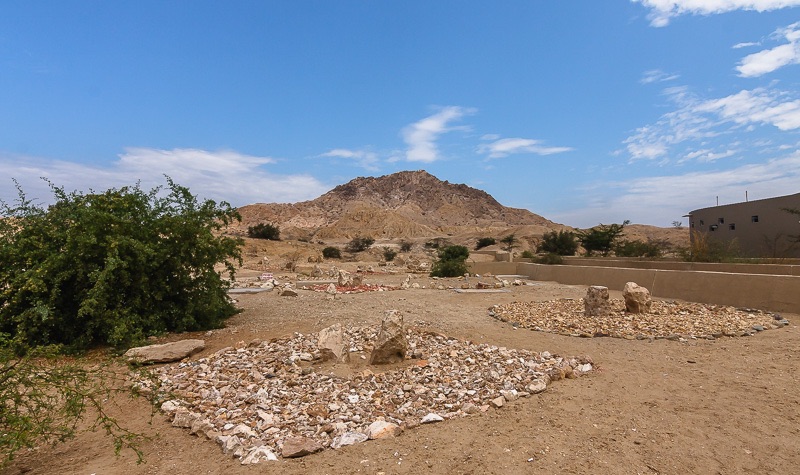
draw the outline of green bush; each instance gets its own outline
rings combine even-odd
[[[167,194],[160,187],[146,193],[136,186],[88,194],[70,193],[51,185],[57,202],[45,210],[27,200],[21,189],[15,206],[0,202],[0,242],[0,335],[18,345],[31,346],[61,344],[74,351],[107,344],[121,349],[142,341],[148,336],[171,331],[191,331],[217,328],[237,310],[227,295],[229,284],[215,269],[215,264],[222,263],[232,278],[235,270],[234,262],[241,264],[241,240],[221,235],[218,231],[240,216],[228,203],[200,202],[188,190],[168,179]]]
[[[440,277],[457,277],[466,274],[468,271],[466,260],[469,256],[469,250],[464,246],[453,245],[443,248],[438,251],[438,260],[432,265],[431,276]]]
[[[413,247],[413,243],[412,242],[404,240],[400,242],[400,251],[403,252],[409,252],[411,251]]]
[[[529,250],[525,250],[527,251],[523,251],[520,256],[521,258],[534,259],[536,258],[535,254],[531,251]]]
[[[624,227],[631,222],[627,220],[621,224],[601,225],[585,230],[576,233],[577,237],[589,256],[599,253],[606,257],[613,248],[616,241],[624,233]]]
[[[354,253],[362,252],[366,250],[374,243],[374,239],[370,237],[357,237],[353,239],[346,245],[345,249],[347,252]]]
[[[280,230],[277,226],[267,223],[261,223],[254,226],[248,227],[248,236],[252,238],[263,239],[278,241],[280,240]]]
[[[478,240],[475,247],[475,250],[479,250],[485,247],[487,247],[496,244],[496,240],[494,238],[488,237],[483,237]]]
[[[510,234],[502,238],[500,242],[503,243],[506,251],[511,252],[516,245],[517,241],[518,241],[514,234]]]
[[[329,247],[325,247],[322,251],[323,258],[332,259],[334,258],[337,259],[341,258],[341,252],[339,248],[330,246]]]
[[[552,253],[564,256],[573,256],[577,251],[579,244],[574,233],[562,230],[557,232],[555,231],[549,232],[544,234],[542,240],[537,247],[538,252]]]
[[[393,261],[397,254],[397,253],[398,252],[391,248],[386,247],[383,249],[383,253],[384,259],[388,262]]]
[[[536,263],[540,264],[551,265],[559,265],[563,264],[563,258],[561,255],[554,253],[548,253],[536,259]]]
[[[614,249],[615,255],[619,257],[634,257],[657,258],[661,257],[665,248],[665,242],[649,241],[645,242],[640,240],[624,240],[615,244]]]

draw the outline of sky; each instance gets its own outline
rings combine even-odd
[[[0,6],[0,200],[15,202],[18,183],[27,196],[45,205],[53,199],[46,180],[69,191],[91,192],[140,183],[146,189],[165,184],[165,174],[200,197],[239,205],[310,200],[355,177],[385,175],[404,170],[425,170],[441,179],[485,190],[506,206],[524,208],[557,222],[581,228],[624,221],[668,227],[694,209],[800,192],[800,0],[514,0],[492,1],[456,0],[286,0],[282,1],[128,0],[4,0]]]

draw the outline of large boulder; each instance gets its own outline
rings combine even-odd
[[[588,317],[597,316],[607,316],[611,311],[608,288],[603,286],[590,286],[584,299],[584,315]]]
[[[127,351],[124,356],[128,361],[141,364],[165,363],[177,361],[192,355],[204,349],[205,345],[204,340],[194,339],[189,339],[163,344],[158,344],[132,348]]]
[[[633,282],[629,282],[625,284],[623,291],[623,299],[624,297],[627,312],[640,314],[649,313],[652,303],[651,295],[648,289]]]
[[[395,363],[404,360],[408,349],[408,344],[403,323],[403,316],[396,310],[389,310],[385,313],[369,362],[371,364],[382,364]]]

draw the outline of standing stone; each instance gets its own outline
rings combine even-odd
[[[321,353],[323,361],[332,360],[338,362],[347,362],[349,358],[349,354],[348,349],[344,342],[344,336],[341,324],[337,323],[320,331],[318,338],[318,347]]]
[[[588,317],[595,316],[605,316],[609,314],[611,310],[608,288],[603,286],[590,286],[584,299],[584,315]]]
[[[325,291],[328,294],[332,296],[335,296],[337,293],[337,289],[335,284],[331,283],[330,283],[327,287]]]
[[[369,362],[371,364],[383,364],[399,362],[404,360],[408,349],[408,342],[405,333],[402,315],[396,310],[389,310],[385,313]]]
[[[343,270],[338,270],[338,286],[343,287],[353,287],[353,281],[352,274],[347,271]]]
[[[353,287],[357,287],[363,285],[363,274],[359,272],[354,275],[352,275],[352,285]]]
[[[649,313],[652,303],[651,296],[649,290],[633,282],[629,282],[625,284],[623,291],[623,297],[625,301],[627,312],[640,314]]]
[[[323,276],[323,272],[319,265],[314,265],[312,272],[312,277],[314,277],[318,278]]]

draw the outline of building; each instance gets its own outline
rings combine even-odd
[[[800,215],[787,212],[787,209],[800,210],[800,193],[791,195],[717,206],[691,211],[688,215],[692,243],[705,234],[708,238],[725,242],[735,241],[741,256],[746,257],[767,257],[771,258],[800,257]]]

